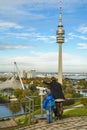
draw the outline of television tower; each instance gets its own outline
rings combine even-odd
[[[62,0],[60,0],[60,10],[59,19],[59,23],[58,28],[56,32],[57,36],[57,42],[59,46],[59,50],[58,61],[58,81],[61,85],[62,83],[62,43],[64,43],[64,31],[62,23]]]

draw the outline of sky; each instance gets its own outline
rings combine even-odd
[[[59,13],[60,1],[58,0],[0,0],[0,72],[14,72],[16,68],[15,67],[14,62],[16,62],[18,67],[22,72],[22,70],[29,71],[33,69],[34,69],[38,72],[58,72],[58,43],[56,43],[56,30],[58,29],[59,19]],[[62,45],[62,64],[63,72],[87,72],[87,13],[87,0],[63,0],[62,5],[62,16],[63,28],[65,31],[65,41]]]

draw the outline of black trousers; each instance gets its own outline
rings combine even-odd
[[[53,110],[54,113],[56,118],[61,119],[62,118],[63,110],[63,103],[61,102],[55,102],[55,108]]]

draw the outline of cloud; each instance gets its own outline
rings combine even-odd
[[[0,68],[1,70],[3,67],[3,70],[7,68],[7,67],[9,68],[7,69],[12,71],[14,67],[13,68],[14,64],[13,66],[14,61],[16,61],[20,70],[28,70],[35,69],[36,71],[51,72],[57,72],[58,70],[58,53],[56,52],[48,52],[44,53],[40,52],[30,52],[32,53],[27,56],[12,56],[14,57],[8,56],[10,57],[6,56],[0,56],[0,58],[2,61],[2,63],[0,63],[0,66],[2,66],[2,68]],[[86,57],[78,56],[80,55],[75,56],[77,55],[72,55],[68,53],[63,53],[63,72],[67,71],[67,72],[71,70],[71,72],[76,71],[84,71],[85,73],[86,69],[85,69],[87,65],[87,59]],[[2,64],[3,62],[3,66]]]
[[[54,43],[56,40],[56,36],[50,35],[47,36],[47,35],[42,34],[38,32],[33,29],[34,30],[31,29],[27,31],[26,28],[24,30],[19,32],[20,33],[16,32],[9,32],[3,33],[6,35],[4,36],[10,37],[14,37],[22,39],[26,39],[25,40],[27,39],[29,41],[36,41],[39,42],[37,41],[42,42]],[[23,31],[24,31],[24,32],[23,33]]]
[[[83,40],[87,40],[87,37],[83,35],[73,34],[75,33],[69,33],[68,36],[69,34],[69,39],[71,39],[78,38]]]
[[[78,43],[78,49],[87,49],[87,43]]]
[[[15,49],[23,49],[32,48],[36,46],[27,45],[17,44],[18,45],[13,44],[15,45],[11,44],[0,44],[0,50]]]
[[[39,33],[41,32],[37,32],[35,28],[29,27],[29,28],[22,26],[19,25],[15,23],[11,22],[0,21],[0,30],[1,34],[4,34],[2,35],[1,35],[0,39],[11,38],[11,39],[14,38],[12,39],[16,38],[16,41],[18,39],[22,40],[20,39],[27,40],[29,41],[27,42],[36,41],[43,42],[54,43],[56,41],[56,37],[53,35],[47,35],[49,36]],[[13,40],[13,42],[12,45],[14,42]],[[1,48],[3,48],[2,46]]]
[[[5,30],[10,28],[21,29],[23,27],[15,23],[10,22],[0,21],[0,29],[4,29]]]
[[[83,25],[82,25],[77,29],[80,33],[84,33],[83,34],[87,33],[87,26]]]
[[[63,68],[64,71],[62,72],[72,72],[79,73],[77,72],[82,73],[86,73],[87,71],[86,72],[87,66],[87,65],[72,65],[74,66],[70,65],[64,65]]]
[[[63,64],[66,65],[71,65],[69,66],[77,65],[75,66],[80,65],[80,66],[83,65],[87,64],[87,58],[83,56],[77,55],[79,54],[75,55],[68,53],[64,53],[63,56]]]
[[[41,35],[36,36],[36,41],[41,41],[50,43],[54,43],[56,40],[56,36],[51,35],[53,36],[44,36],[40,34]]]
[[[40,13],[41,12],[37,13],[34,11],[36,7],[37,9],[38,7],[38,2],[33,1],[35,2],[28,0],[30,1],[26,0],[22,0],[24,1],[19,0],[15,1],[7,0],[8,1],[3,0],[3,2],[0,0],[0,19],[4,20],[13,21],[19,22],[24,21],[28,20],[26,19],[33,20],[44,19],[45,17],[45,15]]]
[[[19,0],[15,1],[9,0],[0,0],[0,15],[1,19],[8,19],[8,20],[10,19],[12,21],[19,21],[29,19],[29,20],[32,19],[42,19],[46,18],[46,16],[47,14],[44,15],[43,12],[38,12],[37,14],[38,9],[39,11],[41,10],[45,10],[45,9],[50,11],[50,10],[54,9],[58,9],[59,3],[59,1],[57,0],[49,0],[51,1],[43,0]],[[68,8],[66,9],[71,10],[71,7],[74,11],[75,7],[77,7],[82,4],[87,3],[87,1],[86,0],[82,1],[76,0],[71,1],[69,0],[65,0],[67,1],[63,1],[63,8]]]
[[[81,73],[86,72],[87,72],[86,70],[87,66],[87,58],[83,56],[78,55],[77,53],[77,55],[73,55],[69,53],[64,53],[63,56],[63,72],[83,72]]]
[[[6,69],[8,65],[9,67],[9,69],[7,70],[13,69],[13,65],[14,61],[16,61],[18,65],[19,68],[23,70],[27,70],[36,69],[36,71],[49,71],[47,72],[54,71],[52,72],[56,71],[57,65],[57,61],[56,63],[57,57],[55,57],[56,53],[52,52],[54,53],[47,52],[49,53],[35,52],[31,52],[31,54],[27,56],[12,56],[14,57],[8,56],[10,57],[5,56],[3,57],[2,55],[3,58],[0,57],[2,60],[1,66],[3,62],[3,66],[2,67]]]

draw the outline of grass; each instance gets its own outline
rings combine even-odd
[[[79,116],[77,117],[82,116],[87,116],[87,108],[75,108],[75,109],[67,111],[63,113],[63,117],[74,117]]]
[[[80,105],[82,103],[79,101],[75,102],[74,104],[67,106],[63,106],[64,110],[65,109],[71,108],[77,105]]]

